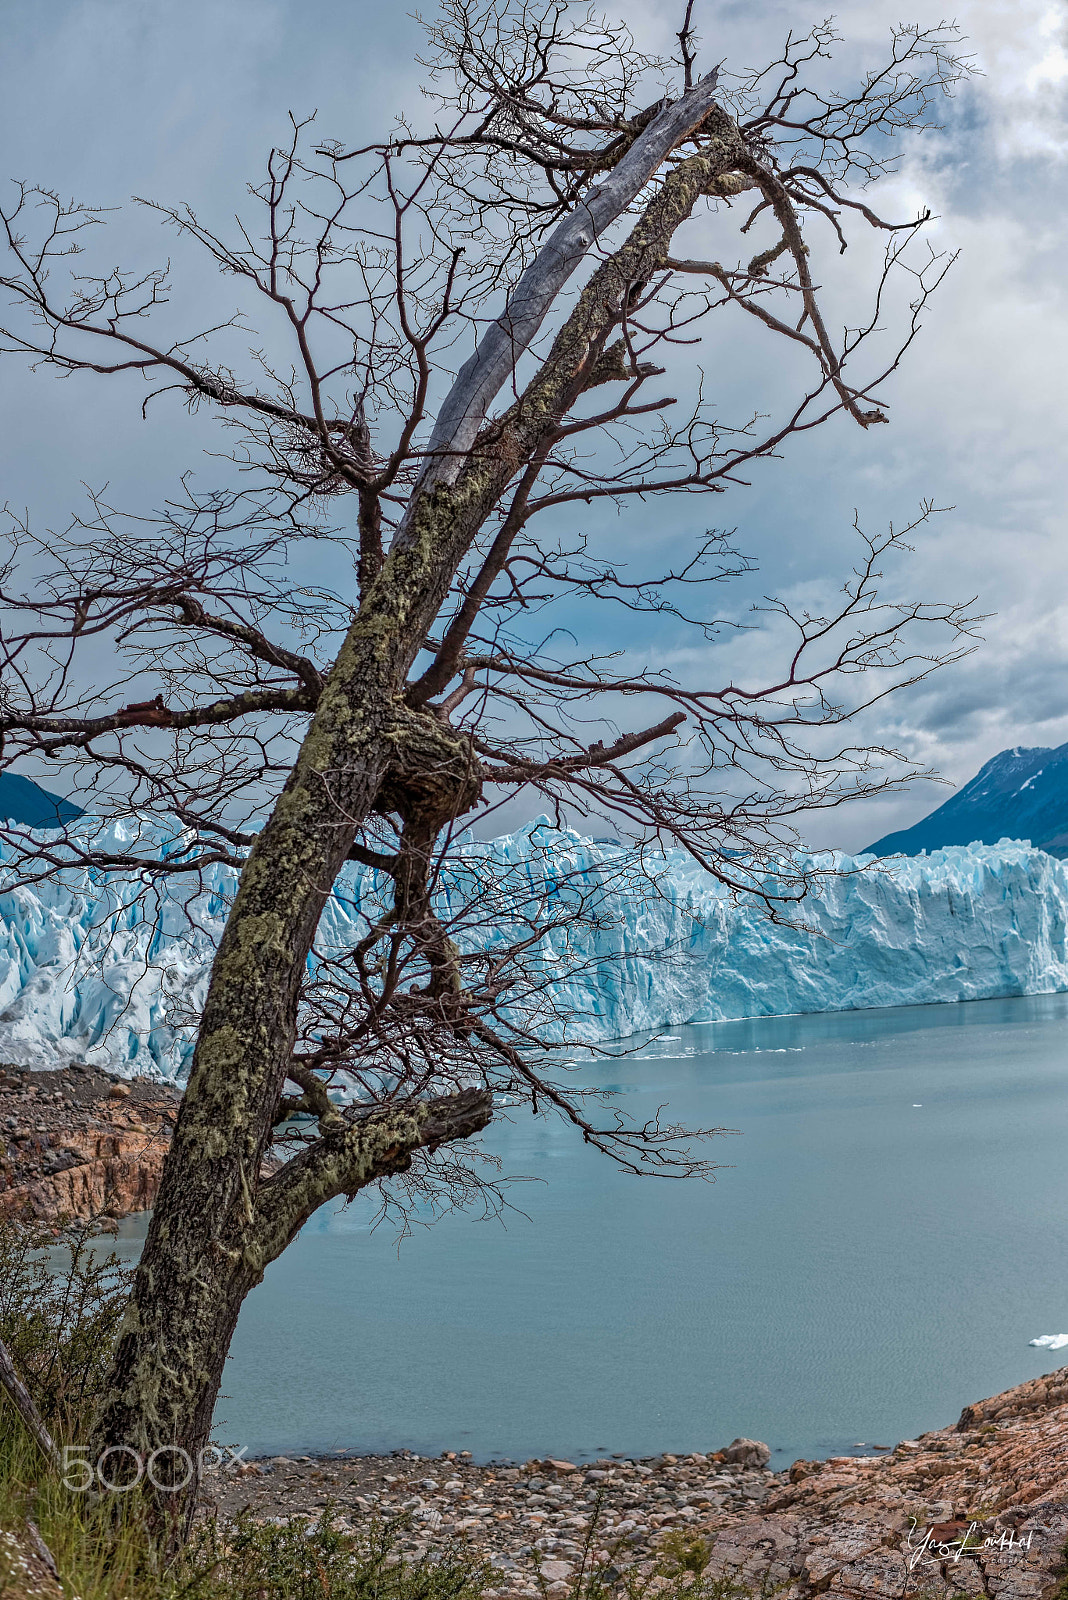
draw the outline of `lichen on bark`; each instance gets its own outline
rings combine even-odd
[[[417,487],[391,550],[365,568],[366,590],[320,692],[311,722],[284,790],[251,848],[216,956],[185,1096],[106,1395],[93,1430],[96,1447],[125,1442],[141,1450],[176,1443],[195,1453],[206,1441],[225,1356],[244,1296],[317,1206],[403,1169],[415,1151],[476,1133],[492,1116],[492,1097],[486,1089],[384,1107],[359,1119],[321,1122],[314,1145],[270,1178],[261,1174],[294,1045],[300,981],[324,906],[359,829],[376,810],[398,816],[425,853],[438,830],[472,808],[481,791],[481,772],[468,738],[430,710],[405,704],[406,679],[468,550],[514,476],[554,431],[591,376],[630,292],[665,263],[675,230],[730,171],[741,147],[735,124],[714,109],[706,118],[704,147],[663,175],[625,241],[596,267],[528,385],[505,411],[482,428],[450,482]],[[462,1001],[454,951],[443,938],[431,963],[438,994]],[[413,879],[412,902],[429,918],[424,892]]]

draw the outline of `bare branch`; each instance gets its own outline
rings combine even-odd
[[[664,160],[703,121],[713,103],[718,74],[714,71],[673,105],[666,105],[630,148],[606,179],[586,196],[580,208],[563,220],[518,283],[504,312],[482,338],[441,407],[428,446],[428,458],[417,487],[426,494],[437,482],[451,483],[499,391],[540,328],[548,312],[576,268],[648,182]]]

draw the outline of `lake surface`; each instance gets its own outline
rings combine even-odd
[[[895,1441],[954,1420],[964,1404],[1063,1364],[1065,1355],[1028,1348],[1032,1336],[1068,1331],[1068,995],[690,1026],[607,1068],[629,1114],[640,1118],[665,1103],[673,1120],[740,1130],[715,1142],[716,1182],[641,1180],[617,1172],[558,1123],[524,1113],[488,1132],[506,1172],[537,1179],[514,1188],[507,1226],[454,1214],[399,1244],[387,1227],[370,1232],[371,1201],[320,1212],[247,1300],[238,1326],[217,1415],[221,1437],[258,1453],[469,1449],[477,1459],[710,1451],[741,1435],[768,1441],[775,1465]],[[137,1250],[139,1225],[126,1225],[124,1249]]]

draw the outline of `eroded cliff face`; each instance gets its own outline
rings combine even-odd
[[[122,1081],[95,1068],[74,1066],[54,1071],[36,1071],[0,1066],[0,1215],[19,1215],[47,1225],[120,1218],[150,1208],[154,1203],[180,1097],[171,1086],[143,1080]]]

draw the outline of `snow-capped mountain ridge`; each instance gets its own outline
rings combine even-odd
[[[1068,858],[1068,743],[1058,747],[1013,747],[992,757],[969,782],[942,805],[911,828],[886,835],[868,848],[876,855],[909,854],[976,842],[992,844],[1003,837],[1025,840],[1055,856]]]

